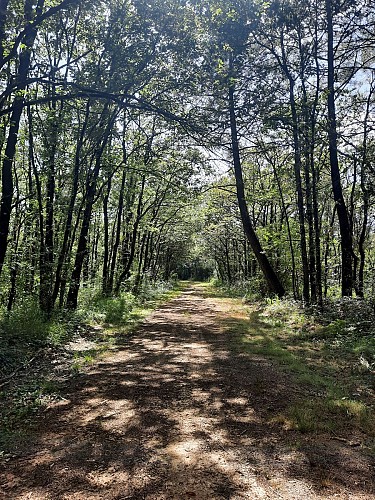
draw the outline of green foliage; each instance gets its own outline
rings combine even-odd
[[[0,320],[0,377],[7,381],[7,377],[19,369],[23,366],[27,366],[37,355],[39,351],[43,351],[47,347],[52,347],[56,348],[64,344],[74,335],[81,320],[77,313],[56,312],[48,318],[40,310],[37,304],[31,299],[24,301],[16,306],[11,312],[3,311]]]
[[[49,333],[49,325],[44,315],[40,310],[36,301],[32,299],[26,299],[17,304],[11,312],[3,315],[2,324],[1,326],[6,338],[21,342],[45,343]]]
[[[80,313],[84,321],[95,323],[104,323],[118,325],[122,325],[127,321],[132,310],[136,302],[136,298],[131,292],[123,292],[117,297],[106,297],[94,290],[88,290],[86,289],[84,294],[81,295],[80,309]]]
[[[342,334],[347,324],[348,323],[344,320],[340,319],[335,320],[324,327],[322,332],[319,337],[327,336],[325,337],[334,337],[338,335]]]
[[[374,410],[366,396],[373,384],[372,375],[375,365],[374,355],[375,351],[374,332],[372,327],[357,333],[354,326],[356,315],[352,310],[365,309],[367,304],[353,300],[345,299],[345,306],[338,304],[325,313],[314,308],[302,308],[298,302],[284,299],[268,299],[249,305],[249,319],[229,318],[222,323],[230,331],[233,349],[240,352],[246,351],[250,356],[261,355],[271,359],[298,382],[301,388],[301,396],[272,419],[290,428],[294,428],[304,432],[345,432],[349,429],[362,429],[370,436],[375,437]],[[332,320],[331,315],[341,309],[342,318]]]
[[[177,277],[176,275],[172,276],[170,281],[166,281],[160,280],[155,283],[150,282],[146,276],[142,283],[137,296],[138,300],[143,304],[148,302],[152,302],[166,294],[172,290],[176,287],[178,288]]]
[[[119,324],[123,324],[127,319],[134,305],[135,301],[135,297],[132,293],[128,292],[127,293],[123,293],[118,297],[105,298],[99,299],[96,306],[101,313],[104,318],[105,323]]]
[[[57,345],[61,344],[68,340],[74,332],[80,320],[79,316],[75,314],[57,311],[48,317],[40,310],[39,306],[33,299],[29,299],[17,304],[11,312],[3,312],[0,324],[1,331],[5,342],[9,344],[21,346],[25,344],[40,346],[48,344]]]
[[[230,283],[226,282],[223,282],[217,277],[210,280],[211,285],[217,288],[221,288],[223,293],[228,296],[242,298],[243,303],[249,303],[260,300],[267,295],[267,288],[262,276],[257,274],[257,275],[245,280],[241,280]]]

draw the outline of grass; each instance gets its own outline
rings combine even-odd
[[[301,389],[299,398],[273,419],[288,428],[297,429],[301,432],[327,432],[335,435],[364,434],[369,438],[367,443],[374,442],[375,432],[375,411],[372,393],[374,388],[373,373],[375,350],[375,339],[374,332],[365,328],[358,320],[362,314],[352,314],[348,300],[340,314],[327,307],[327,314],[319,314],[313,309],[305,310],[297,302],[290,300],[268,300],[242,305],[248,313],[243,317],[233,314],[221,320],[227,331],[231,335],[232,349],[238,352],[246,352],[250,355],[260,355],[270,359],[289,375],[291,382],[298,384]],[[241,307],[241,299],[228,298],[223,288],[216,295],[215,288],[208,284],[202,287],[204,295],[229,301],[237,307]],[[352,307],[360,307],[356,302]]]

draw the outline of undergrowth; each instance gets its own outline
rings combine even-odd
[[[331,300],[325,302],[323,310],[315,307],[307,308],[298,302],[290,299],[263,299],[249,302],[246,297],[243,301],[248,311],[248,319],[229,318],[223,322],[233,336],[233,349],[245,351],[252,355],[261,355],[272,359],[301,386],[301,397],[273,419],[290,428],[294,428],[304,432],[326,432],[334,434],[364,433],[373,441],[375,434],[374,378],[375,370],[375,315],[371,304],[363,300],[351,299]],[[222,297],[230,295],[222,288],[218,295]],[[215,295],[212,285],[207,293]]]

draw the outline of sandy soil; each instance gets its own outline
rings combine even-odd
[[[61,401],[53,404],[39,417],[36,437],[26,450],[0,467],[0,499],[182,499],[195,498],[201,500],[232,499],[375,499],[374,478],[374,465],[362,450],[345,442],[318,435],[306,435],[282,427],[273,418],[293,401],[302,395],[303,388],[296,386],[267,359],[234,352],[231,348],[231,334],[226,325],[228,319],[245,318],[245,310],[234,301],[206,298],[198,285],[187,289],[177,298],[155,311],[123,345],[92,366],[69,384]]]

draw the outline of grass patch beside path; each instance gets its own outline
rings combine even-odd
[[[374,332],[358,324],[358,314],[351,314],[351,308],[364,307],[356,302],[352,305],[347,300],[341,318],[332,314],[337,304],[322,314],[312,310],[304,310],[298,302],[287,300],[271,300],[248,304],[241,303],[241,299],[227,298],[221,289],[217,294],[215,288],[209,285],[204,285],[201,292],[208,297],[216,297],[233,305],[233,310],[241,306],[247,311],[244,318],[234,312],[221,320],[230,335],[233,350],[247,353],[251,355],[260,355],[270,359],[291,376],[291,381],[301,386],[301,398],[274,419],[289,428],[297,429],[303,432],[327,432],[335,436],[345,436],[352,440],[354,435],[375,447],[375,422],[374,375],[375,337]]]

